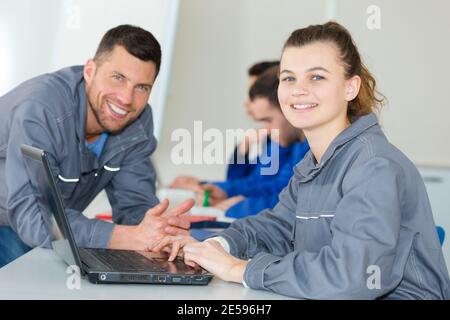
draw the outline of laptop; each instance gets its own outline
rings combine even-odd
[[[209,283],[213,275],[201,268],[194,268],[187,265],[178,256],[174,262],[168,262],[168,254],[137,251],[87,248],[77,247],[65,210],[60,191],[51,170],[47,153],[43,150],[23,144],[21,150],[32,186],[37,192],[37,198],[43,217],[44,222],[53,238],[52,245],[54,251],[68,264],[72,266],[78,266],[80,273],[93,283],[137,283],[160,284],[205,285]]]

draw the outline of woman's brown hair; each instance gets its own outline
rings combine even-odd
[[[361,86],[357,97],[348,103],[347,117],[351,120],[360,116],[365,115],[382,107],[385,98],[376,89],[376,81],[363,63],[357,48],[353,41],[349,31],[337,22],[328,22],[322,25],[312,25],[305,28],[295,30],[286,41],[282,51],[289,47],[301,47],[316,42],[328,42],[334,44],[338,50],[340,59],[343,64],[346,78],[348,79],[356,75],[361,78]]]

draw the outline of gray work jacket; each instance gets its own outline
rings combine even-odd
[[[220,235],[228,241],[231,254],[243,259],[251,259],[245,271],[244,281],[251,288],[268,290],[293,297],[312,299],[369,299],[380,298],[403,299],[449,299],[449,277],[436,231],[426,190],[422,179],[416,168],[400,151],[390,144],[381,130],[373,113],[359,118],[333,141],[325,153],[320,164],[316,164],[311,150],[294,169],[294,175],[279,197],[279,203],[271,210],[266,210],[255,216],[236,221]]]
[[[26,144],[43,149],[48,152],[54,176],[59,184],[73,232],[78,245],[86,247],[107,247],[114,224],[103,221],[87,218],[81,213],[101,190],[105,189],[113,209],[113,221],[119,224],[138,224],[147,210],[158,203],[155,193],[155,172],[150,162],[150,156],[156,148],[156,140],[153,135],[152,113],[149,104],[138,119],[118,134],[110,134],[99,159],[85,146],[86,102],[86,92],[82,66],[74,66],[28,80],[0,98],[0,174],[0,225],[10,225],[27,245],[49,247],[52,239],[47,229],[39,206],[20,152],[20,144]]]

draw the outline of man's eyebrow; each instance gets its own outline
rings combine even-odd
[[[139,86],[147,86],[151,88],[153,87],[153,83],[140,83],[136,85]],[[111,72],[115,74],[116,74],[128,80],[129,80],[129,78],[120,72],[116,71]]]
[[[112,74],[118,75],[126,79],[127,79],[129,78],[122,73],[118,71],[114,71],[116,70],[112,71]]]
[[[147,83],[140,83],[135,86],[146,86],[150,88],[154,87],[153,86],[153,84]]]

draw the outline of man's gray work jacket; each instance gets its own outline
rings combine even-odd
[[[43,213],[36,200],[37,193],[32,187],[20,150],[21,144],[27,144],[47,151],[54,175],[60,188],[74,235],[78,245],[86,247],[107,247],[113,228],[111,223],[94,219],[88,219],[81,213],[101,190],[105,189],[113,209],[113,222],[120,224],[138,224],[147,210],[159,202],[155,195],[155,172],[149,158],[157,146],[153,133],[153,124],[151,108],[148,104],[138,119],[118,134],[110,134],[99,158],[85,146],[85,132],[87,105],[85,84],[82,66],[74,66],[28,80],[0,98],[0,171],[0,225],[9,225],[14,229],[25,243],[31,246],[50,246],[52,239],[44,222]]]

